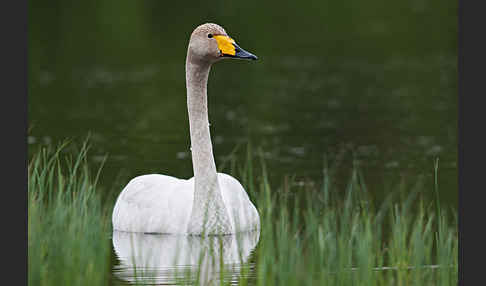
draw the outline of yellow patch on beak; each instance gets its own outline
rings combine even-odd
[[[236,42],[231,38],[227,36],[220,35],[216,35],[212,37],[217,41],[219,49],[222,53],[226,55],[230,55],[235,56],[236,53],[235,46],[232,44]]]

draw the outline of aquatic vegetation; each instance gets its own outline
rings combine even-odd
[[[366,188],[360,178],[358,170],[354,169],[351,174],[351,178],[344,193],[332,187],[328,170],[324,171],[324,181],[321,188],[300,186],[289,182],[287,190],[280,189],[287,196],[283,196],[267,183],[262,183],[260,187],[261,191],[257,204],[263,217],[260,245],[256,254],[257,276],[257,285],[426,285],[430,284],[445,285],[457,285],[457,227],[455,216],[448,214],[445,209],[440,212],[441,217],[437,219],[434,202],[427,203],[416,196],[424,190],[417,187],[408,189],[409,193],[404,200],[400,200],[396,190],[390,190],[389,198],[376,209],[367,196]],[[294,195],[305,191],[305,196]]]
[[[248,260],[241,265],[238,276],[227,279],[233,265],[223,266],[215,276],[215,283],[225,285],[237,283],[241,285],[456,285],[458,277],[458,232],[456,212],[441,205],[438,194],[441,192],[437,183],[433,189],[426,188],[419,177],[415,182],[403,182],[390,188],[388,197],[382,202],[375,202],[367,189],[362,173],[356,164],[350,171],[348,184],[343,188],[336,181],[336,167],[324,163],[322,182],[299,182],[294,178],[283,178],[280,182],[270,181],[264,158],[248,146],[246,159],[240,163],[234,155],[227,161],[228,171],[240,179],[260,213],[262,226],[258,244]],[[101,170],[92,177],[87,160],[88,146],[86,141],[73,159],[63,143],[59,148],[43,148],[29,160],[28,221],[28,243],[29,285],[103,285],[124,283],[112,275],[111,230],[110,213],[114,201],[108,200],[103,204],[99,198],[101,190],[97,183]],[[198,285],[200,270],[185,272],[186,279],[173,278],[181,283],[191,281]],[[436,195],[434,200],[427,199],[428,192]]]
[[[93,177],[87,165],[87,154],[89,149],[85,141],[74,158],[71,154],[64,154],[68,143],[64,143],[55,148],[51,146],[42,148],[29,159],[28,175],[28,285],[106,285],[110,275],[110,242],[108,234],[110,220],[108,214],[101,204],[97,182],[100,172]]]

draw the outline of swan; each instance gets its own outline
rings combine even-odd
[[[118,231],[169,234],[206,235],[223,235],[260,229],[260,220],[258,212],[238,180],[227,174],[217,172],[211,142],[207,106],[207,83],[211,65],[223,59],[230,58],[257,60],[256,56],[239,47],[220,25],[212,23],[206,23],[195,28],[190,37],[187,52],[185,70],[186,75],[187,105],[190,129],[191,151],[194,176],[187,180],[159,174],[151,174],[138,176],[129,181],[117,198],[112,215],[113,229]]]

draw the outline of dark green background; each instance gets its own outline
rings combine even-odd
[[[439,183],[442,200],[457,207],[457,1],[425,0],[403,1],[368,0],[322,1],[129,1],[98,0],[94,1],[29,1],[28,88],[29,153],[40,144],[55,143],[65,138],[83,138],[91,131],[92,163],[99,162],[103,154],[109,154],[101,182],[110,189],[116,177],[124,184],[132,177],[148,173],[160,173],[186,178],[192,177],[185,88],[184,64],[189,35],[196,26],[205,22],[219,23],[245,49],[257,55],[260,59],[255,62],[229,60],[216,64],[211,71],[209,85],[209,113],[214,150],[218,166],[238,144],[243,143],[237,156],[243,157],[246,141],[264,149],[271,177],[278,182],[286,175],[294,174],[300,179],[321,180],[324,153],[332,159],[342,149],[359,158],[369,190],[381,196],[387,192],[386,185],[404,178],[414,182],[419,174],[425,175],[428,190],[433,191],[433,161],[440,158]],[[342,169],[351,164],[349,159]]]

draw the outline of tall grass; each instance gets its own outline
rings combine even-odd
[[[357,164],[351,168],[348,183],[344,188],[336,182],[336,167],[329,167],[325,161],[322,182],[299,183],[292,177],[275,182],[270,182],[266,165],[261,154],[256,156],[249,145],[243,163],[236,162],[236,155],[229,158],[229,172],[240,180],[258,209],[261,219],[261,230],[259,242],[250,260],[251,268],[244,264],[237,280],[240,285],[456,285],[458,264],[457,216],[454,212],[440,205],[438,183],[430,191],[420,181],[404,183],[388,190],[389,196],[378,206],[372,199]],[[91,176],[86,159],[88,148],[85,143],[74,159],[61,154],[64,147],[41,150],[33,156],[29,163],[29,222],[29,285],[108,285],[111,276],[109,231],[111,230],[110,211],[114,201],[101,206],[96,184],[98,175]],[[216,276],[220,277],[217,284],[228,285],[224,266]],[[198,281],[199,269],[193,269],[190,280]],[[436,193],[435,200],[426,199],[425,192]],[[434,170],[437,177],[438,163]]]
[[[322,184],[318,185],[313,182],[303,183],[288,178],[275,187],[270,184],[264,159],[260,161],[259,185],[253,185],[251,153],[247,155],[247,161],[238,169],[233,167],[231,171],[240,177],[261,215],[262,227],[259,245],[255,253],[256,285],[457,285],[458,263],[457,214],[440,205],[438,183],[438,160],[434,166],[434,188],[427,189],[419,176],[416,182],[403,183],[388,191],[390,195],[376,207],[369,193],[357,164],[353,165],[346,188],[340,190],[334,179],[337,170],[324,164]],[[435,195],[435,199],[427,201],[427,191]]]
[[[109,226],[109,217],[106,211],[102,208],[97,190],[97,181],[99,172],[93,176],[88,167],[86,155],[89,149],[85,141],[74,157],[69,154],[63,154],[68,144],[64,143],[57,147],[45,147],[41,149],[29,160],[28,171],[28,277],[29,285],[106,285],[110,275],[110,252],[111,248],[108,234]]]

